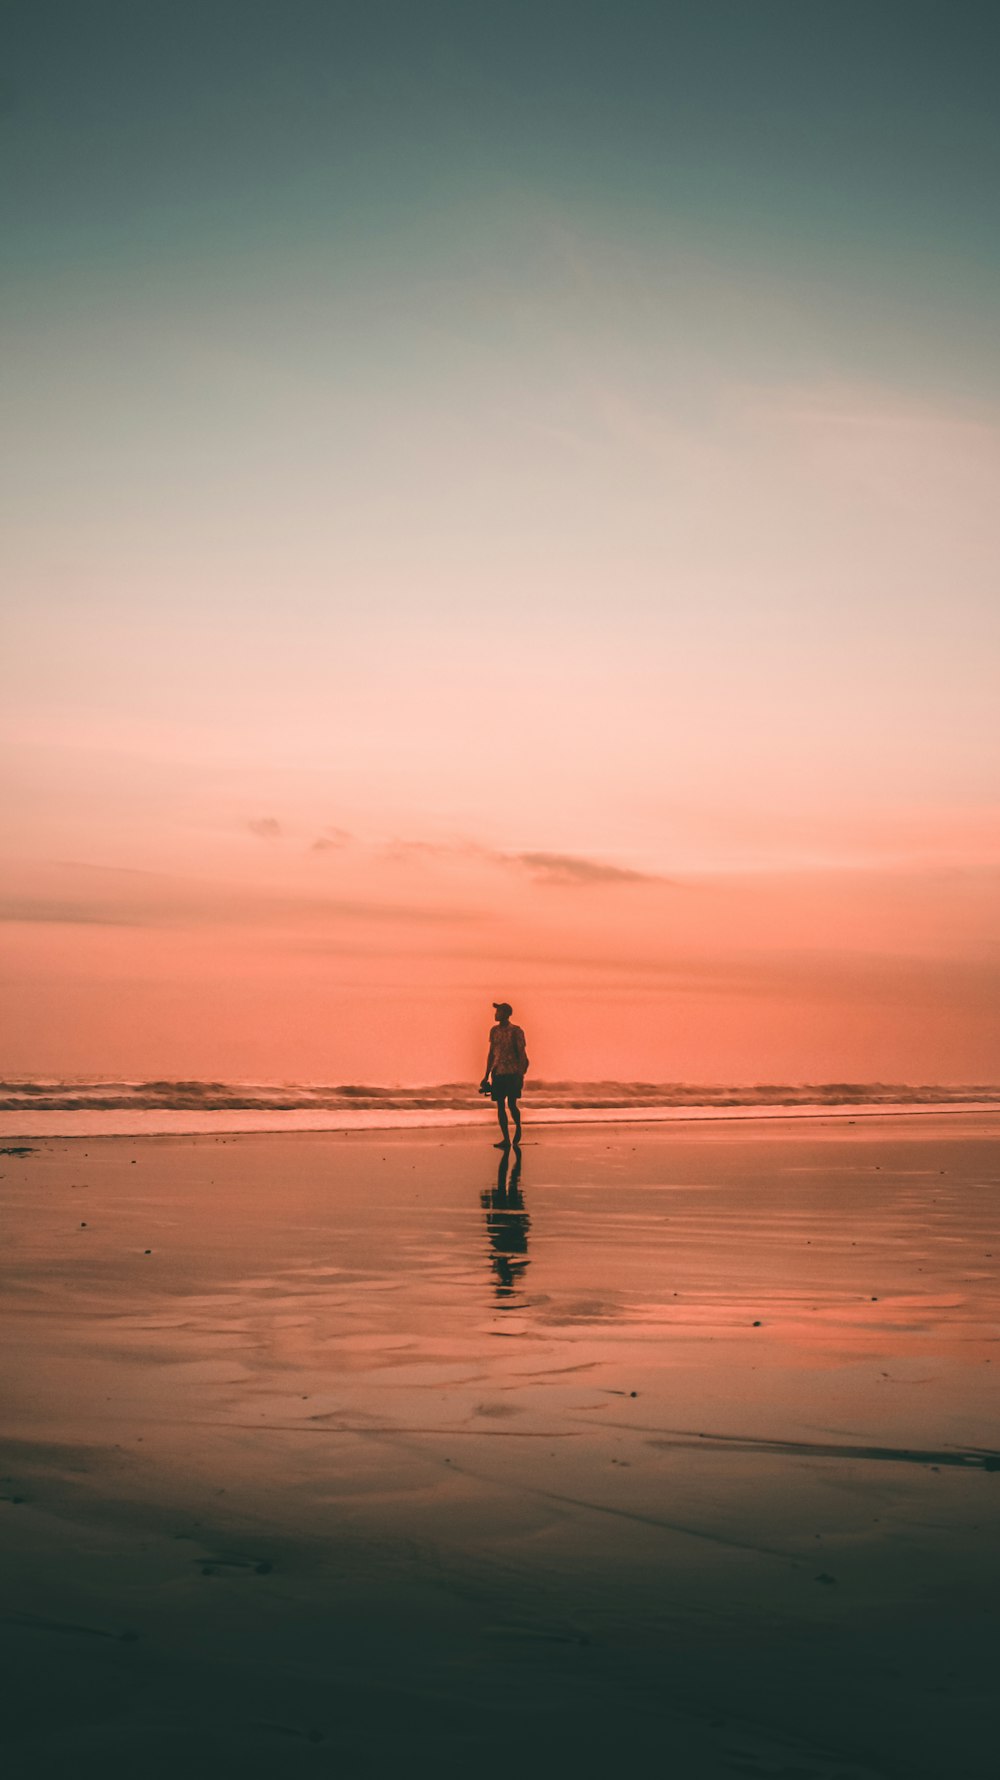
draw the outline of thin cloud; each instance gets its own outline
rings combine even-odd
[[[349,831],[335,826],[327,826],[311,844],[311,851],[318,852],[343,849],[352,841],[353,837]]]
[[[0,901],[0,924],[44,924],[131,927],[143,925],[142,915],[128,913],[111,906],[73,901],[68,901],[8,898]]]
[[[505,869],[525,872],[538,883],[552,886],[581,887],[617,883],[664,883],[670,881],[657,874],[652,874],[577,855],[540,851],[513,852],[488,847],[473,840],[458,839],[447,842],[395,841],[387,850],[393,858],[417,854],[432,857],[478,859]]]
[[[556,885],[589,885],[631,882],[663,882],[663,879],[631,869],[620,867],[579,856],[542,852],[527,852],[501,857],[508,863],[523,866],[538,882]]]
[[[260,838],[267,840],[274,840],[280,838],[282,834],[282,828],[278,820],[272,817],[262,817],[249,820],[246,825],[249,831]]]
[[[474,908],[381,899],[377,897],[330,897],[304,893],[263,891],[259,888],[187,879],[154,872],[70,864],[51,867],[0,900],[0,924],[15,923],[142,928],[213,927],[270,929],[274,934],[325,936],[331,924],[438,925],[447,927],[475,923],[481,916]]]
[[[419,855],[435,858],[475,858],[490,859],[496,857],[490,850],[475,842],[463,839],[457,839],[443,842],[393,839],[380,850],[391,860],[400,860],[407,857]]]

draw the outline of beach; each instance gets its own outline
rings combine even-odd
[[[5,1759],[18,1776],[335,1775],[655,1772],[857,1780],[980,1775],[994,1762],[1000,1477],[996,1374],[1000,1361],[1000,1113],[687,1124],[527,1127],[521,1167],[496,1149],[486,1110],[479,1128],[4,1140],[3,1451],[0,1457]]]

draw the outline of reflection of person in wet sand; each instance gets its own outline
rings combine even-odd
[[[511,1141],[507,1114],[508,1106],[514,1122],[514,1144],[519,1145],[521,1138],[521,1124],[519,1102],[529,1061],[527,1056],[523,1029],[511,1022],[512,1007],[507,1002],[494,1003],[497,1020],[490,1032],[488,1057],[480,1092],[490,1094],[496,1105],[502,1137],[496,1148],[507,1147]]]
[[[486,1212],[486,1225],[492,1249],[491,1261],[497,1298],[503,1300],[513,1296],[529,1263],[527,1252],[527,1234],[530,1224],[519,1185],[521,1166],[521,1155],[515,1152],[512,1169],[510,1149],[506,1146],[499,1162],[496,1188],[481,1195],[481,1202]]]

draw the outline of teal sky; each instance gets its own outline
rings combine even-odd
[[[335,0],[293,0],[281,7],[248,0],[73,5],[40,1],[8,8],[6,109],[15,178],[14,216],[43,250],[66,250],[75,229],[100,254],[138,224],[146,241],[213,240],[220,224],[234,240],[349,219],[362,235],[421,208],[429,221],[452,201],[480,201],[512,184],[541,182],[563,201],[613,204],[749,239],[759,230],[920,252],[945,243],[989,262],[996,250],[993,208],[997,167],[993,62],[999,28],[993,6],[920,0],[800,4],[795,0],[730,0],[531,3],[338,5]]]
[[[801,306],[800,328],[723,329],[715,345],[764,371],[813,365],[975,393],[997,390],[991,323],[997,255],[995,196],[1000,173],[994,72],[1000,25],[992,5],[748,0],[606,4],[340,4],[318,1],[77,4],[8,6],[4,223],[14,316],[85,328],[104,299],[153,324],[167,309],[182,332],[197,305],[232,305],[250,322],[259,310],[308,327],[310,300],[362,304],[373,283],[398,279],[421,313],[461,294],[454,287],[528,245],[519,234],[533,214],[662,256],[681,246],[791,283],[788,307]],[[498,346],[496,316],[468,316],[469,335]],[[393,314],[385,298],[382,316],[367,314],[370,343]],[[547,267],[519,268],[529,286]]]

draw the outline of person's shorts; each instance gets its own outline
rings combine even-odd
[[[491,1083],[491,1096],[495,1102],[508,1101],[512,1103],[518,1101],[523,1089],[523,1076],[518,1074],[494,1074]]]

